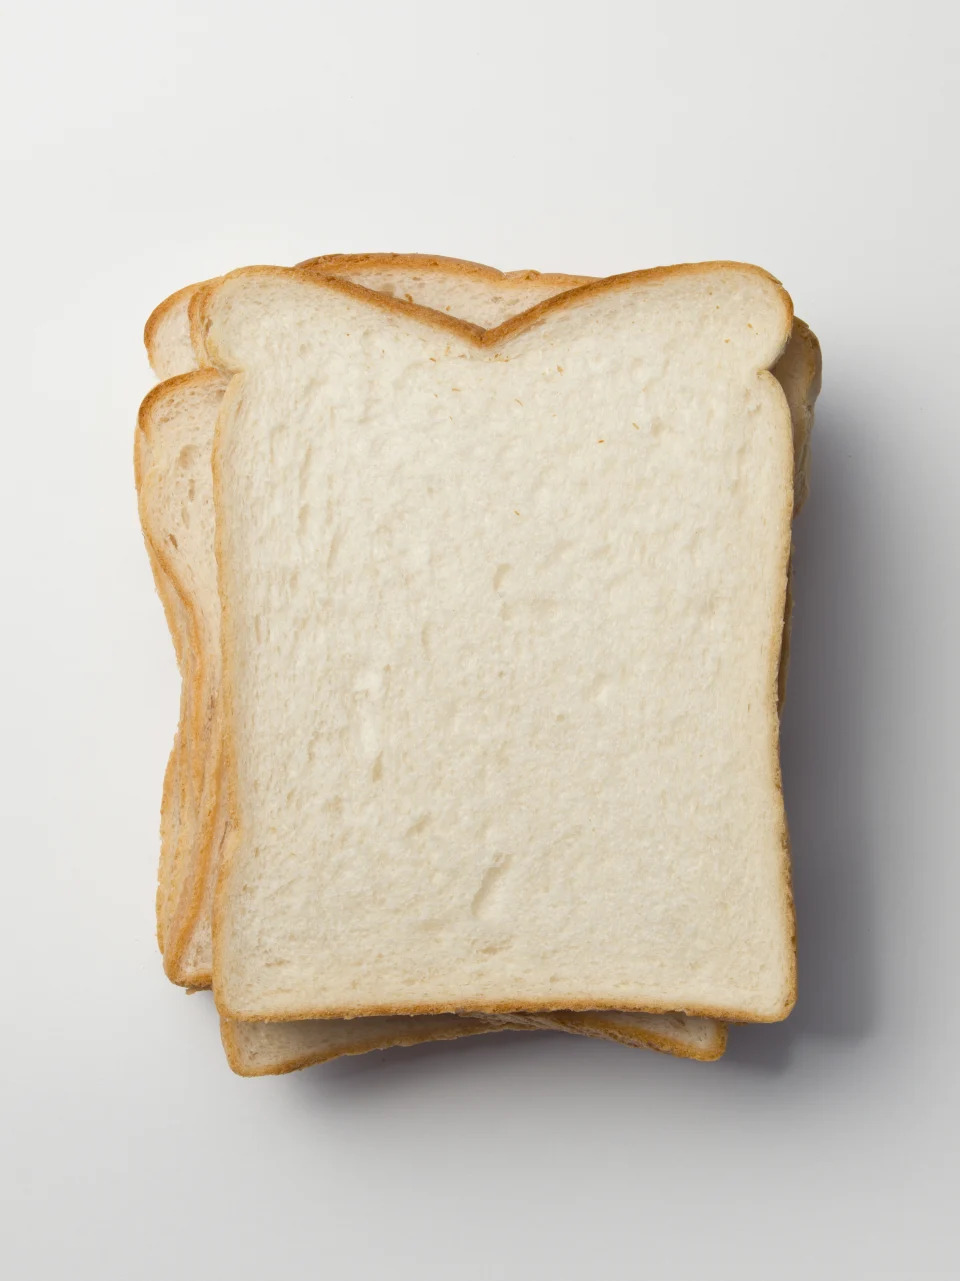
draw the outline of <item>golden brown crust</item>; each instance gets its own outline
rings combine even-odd
[[[238,372],[210,342],[211,302],[230,281],[254,277],[301,280],[316,287],[330,289],[353,297],[374,309],[405,315],[444,331],[477,348],[494,348],[533,327],[542,319],[556,311],[564,310],[587,298],[643,282],[651,285],[683,275],[698,275],[734,271],[754,275],[775,287],[783,307],[783,331],[778,356],[787,344],[793,325],[793,302],[780,282],[760,267],[736,262],[718,261],[644,269],[590,281],[547,299],[509,319],[499,326],[485,330],[479,326],[407,300],[388,296],[347,280],[302,269],[261,265],[243,268],[229,273],[213,284],[198,291],[191,301],[191,334],[209,363],[230,374]]]
[[[648,1048],[678,1057],[704,1062],[716,1061],[724,1055],[727,1042],[727,1028],[723,1022],[715,1022],[716,1038],[704,1046],[652,1030],[646,1031],[643,1044]],[[606,1021],[602,1017],[594,1018],[591,1013],[582,1014],[559,1012],[554,1020],[573,1031],[587,1032],[591,1035],[635,1047],[637,1043],[625,1030]]]
[[[554,1015],[558,1009],[557,997],[531,1001],[526,995],[496,1001],[472,1001],[456,1003],[430,1002],[402,1004],[336,1005],[310,1008],[302,1007],[270,1014],[241,1012],[230,1007],[218,991],[215,960],[213,990],[218,1012],[224,1019],[241,1023],[321,1021],[328,1019],[381,1018],[451,1014],[481,1018],[486,1015],[533,1014]],[[649,1000],[633,1004],[625,1003],[621,997],[599,1000],[594,996],[562,997],[562,1011],[571,1013],[606,1012],[633,1014],[682,1014],[694,1017],[743,1024],[780,1022],[790,1013],[796,997],[794,984],[781,1006],[775,1012],[761,1015],[732,1006],[691,1004],[679,1012],[675,1004]],[[216,955],[216,922],[223,909],[215,897],[214,951]]]
[[[175,826],[169,819],[170,808],[177,804],[180,813],[199,813],[203,840],[213,817],[202,804],[206,756],[195,749],[203,739],[203,723],[207,712],[202,695],[208,662],[192,597],[177,568],[161,541],[152,537],[149,520],[143,506],[143,482],[147,469],[141,464],[138,480],[138,504],[151,566],[177,652],[183,679],[179,725],[175,744],[176,768],[172,757],[166,774],[160,824],[174,842],[172,849],[162,840],[157,899],[159,940],[168,978],[182,985],[195,985],[196,976],[181,972],[180,967],[185,946],[183,888],[189,882],[197,861],[191,862],[189,846],[196,837],[192,827],[180,821]],[[225,386],[223,377],[217,370],[205,369],[171,378],[151,390],[142,402],[138,416],[136,456],[143,460],[163,409],[187,388],[198,386],[214,389]]]
[[[433,255],[393,253],[364,253],[360,254],[331,254],[308,259],[289,270],[298,270],[323,278],[336,278],[339,273],[361,274],[390,270],[409,273],[421,271],[448,279],[465,278],[509,285],[524,285],[535,281],[562,292],[595,281],[594,277],[557,273],[543,273],[530,269],[504,272],[484,264],[456,258]],[[198,364],[202,366],[211,363],[207,355],[202,318],[206,299],[223,278],[219,277],[190,286],[167,299],[154,313],[163,315],[189,295],[188,315],[191,341]],[[437,316],[446,316],[443,312],[436,311]]]
[[[426,271],[451,279],[458,277],[472,278],[492,283],[505,282],[530,283],[535,281],[562,291],[591,282],[595,277],[562,273],[543,273],[530,269],[504,272],[485,264],[451,257],[410,253],[364,253],[360,254],[334,254],[315,257],[296,264],[296,268],[322,275],[355,274],[366,270],[377,271],[389,269],[411,273],[415,271]]]
[[[143,340],[152,368],[154,363],[157,336],[162,325],[172,311],[186,300],[192,297],[195,292],[208,282],[199,282],[183,287],[162,301],[151,313],[144,325]]]
[[[346,294],[377,310],[404,315],[448,333],[477,348],[494,348],[532,327],[551,314],[579,304],[581,300],[639,283],[654,284],[681,276],[735,271],[753,275],[774,286],[782,306],[780,345],[768,364],[773,365],[789,340],[794,321],[792,301],[780,283],[768,273],[749,264],[714,262],[647,269],[594,281],[550,298],[490,331],[408,301],[379,294],[346,280],[312,274],[308,271],[264,266],[246,268],[228,274],[214,287],[198,291],[191,317],[208,360],[227,372],[239,374],[211,339],[212,310],[219,292],[235,280],[255,277],[305,281],[312,286]],[[230,730],[233,724],[233,657],[229,640],[232,605],[224,589],[222,534],[217,524],[216,551],[223,623],[222,687],[224,700],[224,759],[227,781],[229,819],[233,834],[219,870],[214,903],[214,995],[221,1017],[238,1021],[263,1021],[264,1017],[231,1008],[218,981],[217,942],[221,932],[226,888],[240,831],[236,791],[235,745]],[[484,1014],[522,1010],[551,1012],[557,1009],[557,998],[535,1001],[523,997],[491,1002],[470,1001],[453,1009],[441,1003],[304,1007],[281,1012],[284,1021],[443,1013]],[[778,390],[784,420],[783,427],[791,449],[789,494],[785,492],[781,539],[782,585],[772,605],[770,658],[769,684],[773,727],[777,725],[776,706],[790,541],[790,519],[793,507],[792,429],[784,392],[766,366],[760,370]],[[769,1015],[727,1006],[692,1006],[683,1012],[701,1017],[744,1022],[774,1022],[786,1017],[796,1000],[795,949],[794,961],[784,1003]],[[672,1013],[675,1006],[645,1001],[642,1006],[600,1001],[586,996],[580,1000],[563,998],[562,1005],[571,1011],[613,1009],[643,1013]],[[773,744],[775,780],[780,801],[784,873],[785,911],[791,923],[795,922],[790,884],[789,839],[782,804],[778,744],[775,730]],[[242,375],[232,378],[217,427],[213,450],[214,503],[220,506],[222,424],[230,418],[227,401],[242,394]]]
[[[219,370],[210,367],[187,372],[167,379],[153,387],[142,400],[138,414],[138,429],[149,443],[155,429],[158,410],[180,389],[196,386],[214,386],[218,383],[225,383],[224,376]]]
[[[481,1020],[464,1020],[461,1025],[427,1032],[423,1029],[393,1033],[380,1044],[359,1040],[351,1046],[324,1049],[272,1061],[267,1064],[252,1065],[244,1056],[237,1039],[237,1029],[227,1020],[221,1019],[221,1040],[229,1066],[235,1074],[249,1078],[282,1075],[331,1061],[337,1058],[357,1055],[377,1050],[407,1047],[426,1043],[459,1039],[468,1036],[510,1031],[535,1031],[540,1029],[512,1023],[485,1023]]]
[[[188,315],[191,344],[199,367],[209,367],[214,363],[207,358],[203,329],[203,317],[206,305],[206,300],[222,281],[223,277],[215,278],[196,287],[190,298],[188,310]]]
[[[213,784],[201,815],[199,827],[192,835],[193,860],[182,873],[178,903],[174,911],[164,951],[164,970],[171,981],[179,985],[197,989],[210,987],[212,979],[208,969],[191,969],[187,961],[186,952],[192,939],[195,923],[202,909],[205,883],[214,853],[215,838],[218,827],[218,805],[222,787],[222,770],[221,757],[219,752],[213,765]]]
[[[165,872],[165,865],[173,856],[172,846],[176,840],[176,830],[171,830],[174,801],[179,784],[179,769],[180,735],[177,730],[164,773],[161,804],[161,850],[155,901],[156,938],[162,957],[165,951],[167,910],[166,897],[169,892],[168,878]]]

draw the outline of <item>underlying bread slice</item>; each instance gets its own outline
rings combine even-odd
[[[208,595],[210,548],[213,538],[213,515],[209,502],[196,502],[197,489],[210,488],[198,454],[204,443],[209,459],[209,441],[203,442],[197,424],[215,420],[226,382],[215,371],[205,370],[160,386],[145,398],[138,417],[136,452],[139,508],[151,562],[171,628],[183,678],[179,729],[166,774],[161,815],[161,857],[157,905],[158,935],[165,958],[179,954],[183,887],[191,882],[194,847],[211,840],[217,797],[215,761],[207,766],[204,744],[219,741],[219,659],[214,663],[204,639],[219,629],[219,604]],[[160,461],[154,455],[154,441],[161,440]]]
[[[284,1074],[341,1057],[401,1046],[408,1046],[500,1031],[532,1031],[538,1028],[519,1021],[505,1020],[501,1022],[453,1015],[435,1015],[399,1019],[395,1017],[327,1021],[321,1029],[311,1022],[263,1024],[221,1021],[221,1038],[229,1065],[237,1075],[252,1077]]]
[[[486,1016],[434,1015],[270,1022],[256,1022],[221,1019],[221,1038],[230,1068],[239,1075],[251,1077],[282,1074],[323,1063],[340,1056],[499,1031],[564,1031],[611,1041],[633,1048],[640,1046],[695,1060],[710,1061],[719,1058],[725,1045],[725,1028],[708,1019],[685,1019],[680,1015],[648,1016],[645,1040],[638,1040],[635,1016],[629,1014],[584,1012],[579,1014]]]
[[[580,1013],[549,1016],[520,1015],[480,1017],[446,1015],[320,1020],[266,1023],[221,1019],[221,1038],[230,1068],[240,1076],[278,1075],[323,1063],[337,1057],[499,1031],[567,1031],[612,1041],[634,1048],[638,1046],[635,1016],[607,1012],[603,1014]],[[707,1019],[685,1019],[679,1015],[648,1016],[645,1047],[704,1062],[718,1058],[723,1050],[723,1039],[718,1046],[717,1025]]]
[[[413,259],[405,272],[393,256],[369,256],[349,264],[358,275],[366,269],[379,271],[377,283],[412,286],[439,302],[444,287],[462,309],[469,307],[486,319],[520,310],[524,303],[552,295],[560,284],[571,286],[579,281],[573,277],[540,277],[530,271],[505,275],[470,264],[453,264],[466,270],[452,271],[448,260]],[[203,521],[195,522],[192,531],[179,530],[173,537],[175,547],[170,546],[171,530],[163,531],[163,516],[170,527],[170,512],[182,515],[186,509],[177,492],[188,486],[199,504],[210,476],[195,464],[204,456],[203,424],[195,419],[169,431],[170,412],[162,416],[167,434],[166,466],[173,475],[159,479],[151,504],[149,482],[140,504],[158,542],[166,546],[169,557],[187,552]],[[628,1015],[617,1023],[595,1029],[587,1015],[568,1014],[550,1026],[597,1035],[609,1035],[628,1044],[643,1045],[701,1059],[714,1059],[723,1052],[726,1033],[710,1021],[639,1014]],[[197,974],[198,942],[205,934],[195,930],[179,961],[195,984],[202,983],[204,975]],[[171,381],[162,394],[187,411],[189,380]],[[320,1023],[314,1029],[318,1061],[327,1056],[331,1034],[330,1026]],[[157,393],[146,402],[141,425],[154,448],[157,436],[151,429],[151,419],[157,405]],[[173,307],[185,318],[188,291],[182,291],[157,310]],[[295,1035],[293,1061],[299,1062],[302,1033]],[[212,549],[207,557],[194,548],[193,562],[212,562]],[[199,379],[198,395],[215,384],[207,377]],[[208,595],[215,599],[216,587],[212,571],[208,575]],[[209,458],[209,439],[213,430],[209,412],[205,453]],[[201,610],[209,625],[214,609]],[[473,285],[472,295],[461,283],[464,278]],[[191,460],[184,475],[184,454]],[[265,1035],[273,1042],[277,1039],[267,1028]],[[491,311],[490,296],[500,313]],[[155,509],[152,525],[148,512]],[[602,1025],[606,1016],[596,1016]],[[236,1065],[239,1049],[232,1059]]]
[[[573,291],[491,334],[345,284],[272,269],[236,273],[207,295],[206,349],[223,368],[244,371],[225,398],[214,455],[233,843],[220,878],[214,981],[220,1010],[243,1019],[557,1007],[671,1010],[759,1019],[781,1018],[794,999],[792,917],[777,759],[776,685],[792,504],[792,440],[783,392],[768,372],[791,333],[790,299],[757,269],[722,264],[635,274]]]

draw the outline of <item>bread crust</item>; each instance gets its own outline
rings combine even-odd
[[[430,1033],[428,1038],[421,1030],[393,1036],[381,1046],[373,1046],[360,1040],[347,1047],[320,1050],[274,1059],[267,1064],[253,1063],[243,1054],[237,1022],[221,1018],[221,1040],[229,1066],[235,1074],[250,1078],[283,1075],[327,1062],[339,1057],[366,1053],[374,1049],[383,1049],[456,1039],[466,1036],[505,1031],[535,1032],[552,1029],[505,1020],[494,1023],[465,1017],[459,1027]],[[589,1035],[633,1048],[644,1048],[697,1062],[715,1062],[725,1053],[727,1038],[726,1026],[720,1025],[719,1034],[712,1045],[704,1049],[681,1040],[673,1040],[667,1036],[650,1033],[647,1040],[641,1045],[629,1035],[613,1029],[601,1019],[592,1024],[567,1025],[561,1015],[555,1019],[556,1029]]]
[[[777,705],[781,648],[791,536],[793,435],[788,406],[781,386],[769,371],[787,346],[794,321],[792,301],[778,280],[758,267],[726,261],[646,269],[587,283],[545,301],[489,330],[407,301],[386,296],[336,277],[319,277],[301,268],[251,267],[227,274],[217,285],[199,290],[192,300],[191,319],[206,358],[223,371],[234,375],[226,394],[216,430],[213,451],[214,505],[222,505],[221,449],[224,424],[234,400],[242,396],[243,376],[210,333],[218,294],[236,280],[253,278],[293,280],[348,295],[375,310],[404,315],[480,349],[495,349],[554,313],[578,305],[582,300],[639,283],[652,285],[681,276],[741,272],[758,277],[774,290],[782,309],[778,340],[758,374],[776,385],[791,452],[789,493],[785,488],[778,555],[782,568],[770,615],[770,657],[767,683],[772,727],[778,726]],[[259,1022],[270,1016],[263,1011],[253,1013],[231,1007],[224,993],[217,960],[218,944],[225,908],[226,888],[240,835],[233,734],[234,663],[229,642],[232,604],[225,587],[222,530],[217,524],[216,547],[223,627],[222,686],[224,698],[224,758],[232,838],[225,845],[214,898],[214,997],[220,1014],[229,1020]],[[791,883],[788,832],[782,798],[778,737],[775,727],[772,738],[774,780],[779,804],[784,927],[792,945],[784,997],[775,1009],[762,1015],[735,1006],[695,1005],[681,1012],[691,1015],[742,1022],[776,1022],[786,1017],[796,1000],[795,921]],[[452,1006],[435,1002],[304,1007],[281,1011],[284,1021],[446,1013],[508,1013],[514,1010],[555,1011],[557,998],[537,1001],[524,997],[491,1002],[476,1000]],[[594,995],[562,999],[563,1007],[571,1011],[612,1009],[651,1013],[672,1013],[676,1005],[645,1000],[642,1005],[598,1001]]]
[[[144,325],[143,341],[152,366],[156,373],[157,340],[163,325],[175,309],[191,298],[195,292],[210,281],[204,281],[185,286],[164,299],[151,313]]]
[[[505,272],[485,264],[452,257],[411,253],[361,253],[357,254],[331,254],[308,259],[296,265],[296,269],[309,271],[325,276],[353,273],[369,268],[373,270],[391,269],[408,273],[419,270],[438,274],[448,279],[469,278],[491,283],[526,283],[537,282],[562,291],[595,281],[596,277],[563,273],[543,273],[529,268]]]
[[[140,406],[137,425],[136,468],[138,503],[148,555],[173,639],[183,680],[178,730],[165,777],[160,825],[169,835],[161,844],[161,863],[157,896],[157,932],[166,972],[173,981],[194,987],[196,975],[181,972],[180,965],[189,927],[184,915],[191,910],[194,898],[199,912],[199,887],[185,908],[183,897],[183,867],[190,855],[190,847],[197,836],[196,828],[168,816],[174,806],[179,814],[190,811],[191,800],[196,799],[194,809],[200,816],[200,856],[203,861],[209,846],[213,817],[202,804],[207,761],[205,752],[198,755],[196,745],[202,742],[206,709],[201,695],[206,685],[209,659],[201,639],[200,623],[190,593],[162,541],[152,536],[149,517],[144,507],[144,484],[150,445],[160,411],[184,391],[196,387],[215,389],[226,385],[217,370],[205,369],[172,378],[152,389]],[[169,907],[170,893],[176,895],[176,903]]]
[[[351,1044],[303,1053],[283,1059],[275,1059],[266,1064],[253,1064],[244,1055],[237,1025],[221,1018],[221,1040],[229,1066],[236,1075],[250,1078],[283,1075],[327,1062],[340,1057],[353,1056],[378,1050],[460,1039],[464,1037],[508,1031],[531,1032],[539,1029],[508,1021],[494,1023],[476,1019],[464,1019],[456,1026],[433,1030],[426,1034],[424,1029],[413,1029],[391,1033],[380,1045],[361,1038]]]
[[[238,269],[198,289],[190,302],[191,334],[196,350],[203,353],[205,361],[230,375],[239,372],[209,339],[212,301],[233,280],[254,278],[298,279],[305,283],[343,293],[378,310],[404,315],[444,331],[477,348],[494,348],[535,326],[542,319],[556,311],[577,305],[584,299],[641,282],[653,285],[682,275],[706,275],[731,271],[752,274],[772,285],[779,296],[783,310],[784,326],[779,348],[760,372],[769,371],[787,346],[794,320],[792,299],[778,280],[765,270],[750,264],[719,260],[714,262],[682,264],[639,270],[587,281],[539,303],[495,327],[488,329],[413,302],[389,296],[342,278],[305,269],[258,265]]]

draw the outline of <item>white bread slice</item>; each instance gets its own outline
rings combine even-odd
[[[792,451],[784,395],[766,372],[790,334],[790,301],[762,272],[726,264],[638,275],[587,287],[490,336],[365,291],[280,270],[235,273],[209,295],[207,348],[224,367],[245,368],[221,411],[218,527],[232,768],[241,778],[230,799],[239,834],[222,880],[215,984],[221,1009],[246,1018],[332,1016],[462,1008],[679,1008],[758,1019],[782,1017],[793,1000],[792,928],[777,769],[775,688],[792,502]],[[355,903],[355,875],[409,914],[390,913],[379,954],[366,955],[358,940],[382,924],[368,898]],[[399,560],[407,580],[430,579],[432,594],[420,600],[388,568]],[[283,473],[278,492],[249,494],[251,476]],[[353,450],[390,460],[391,486],[361,458]],[[684,484],[684,508],[661,501],[670,484]],[[303,612],[303,599],[322,602],[324,629]],[[273,811],[268,799],[283,778],[289,806]],[[486,789],[451,783],[450,762]],[[451,478],[458,482],[456,538],[448,499]],[[430,857],[422,854],[423,815],[431,819]],[[338,417],[364,430],[317,430]],[[566,875],[562,895],[548,879],[558,863]],[[264,500],[269,537],[250,505]],[[438,626],[424,647],[424,615]],[[349,600],[335,590],[350,573]],[[503,565],[514,574],[503,600]]]
[[[494,269],[448,260],[418,257],[403,260],[394,255],[366,255],[359,258],[316,260],[350,267],[355,276],[375,274],[378,284],[388,284],[391,292],[412,287],[439,303],[445,293],[458,299],[458,308],[471,308],[485,320],[516,312],[526,303],[550,295],[563,285],[574,286],[584,278],[537,275],[532,272],[498,273]],[[172,474],[160,480],[153,503],[161,521],[156,540],[173,557],[189,550],[203,519],[190,530],[183,530],[184,487],[201,494],[209,487],[209,473],[195,465],[204,454],[209,457],[212,422],[196,439],[197,420],[190,418],[189,382],[171,383],[162,393],[187,415],[179,430],[170,431],[171,409],[162,414],[160,441],[167,444],[166,463]],[[631,1013],[618,1020],[605,1014],[565,1013],[545,1021],[548,1026],[600,1036],[701,1059],[715,1059],[723,1052],[726,1032],[711,1021]],[[180,958],[181,981],[200,986],[209,979],[197,969],[208,946],[209,924],[204,932],[202,919]],[[156,310],[146,331],[174,333],[173,349],[181,351],[185,344],[176,340],[176,325],[157,326],[155,319],[165,311],[173,312],[185,328],[188,299],[197,286],[174,295]],[[342,1038],[329,1022],[313,1024],[315,1062],[329,1057],[330,1046],[342,1044]],[[152,423],[157,396],[146,401],[141,425],[152,455],[157,453]],[[292,1036],[291,1055],[277,1062],[272,1070],[285,1070],[302,1062],[302,1031]],[[249,1034],[229,1054],[236,1068],[250,1040]],[[141,498],[146,528],[150,529],[150,485]],[[169,546],[172,514],[181,514],[173,548]],[[410,1019],[397,1020],[405,1037],[410,1035]],[[273,1046],[279,1038],[267,1028],[264,1033]],[[251,1062],[251,1069],[261,1070],[263,1055]],[[185,451],[192,459],[184,475],[183,462]],[[216,595],[212,570],[209,576],[211,594]],[[214,385],[204,379],[197,392]],[[201,609],[207,620],[214,611]],[[203,555],[194,547],[193,560]],[[188,596],[192,586],[181,583]],[[212,564],[212,549],[204,559]],[[166,512],[167,532],[161,523]]]
[[[507,1020],[499,1021],[451,1015],[430,1015],[405,1018],[390,1017],[348,1020],[328,1020],[320,1030],[310,1021],[287,1023],[246,1023],[222,1020],[221,1038],[229,1065],[237,1075],[252,1077],[283,1074],[329,1061],[334,1058],[390,1048],[503,1031],[531,1031],[539,1029],[520,1021]]]

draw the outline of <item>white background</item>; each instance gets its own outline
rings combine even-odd
[[[502,4],[72,3],[26,3],[6,23],[2,52],[4,219],[2,566],[3,1021],[0,1262],[12,1278],[198,1280],[300,1277],[616,1278],[957,1276],[958,1272],[958,679],[958,56],[958,7],[925,3]],[[514,267],[605,273],[712,256],[757,261],[781,277],[821,339],[826,360],[809,503],[798,525],[795,647],[782,749],[799,907],[801,1001],[785,1026],[733,1029],[725,1061],[705,1066],[562,1035],[494,1037],[346,1060],[291,1077],[244,1082],[227,1072],[210,1003],[165,983],[152,933],[159,788],[177,712],[178,675],[137,527],[131,458],[135,410],[151,379],[139,340],[147,312],[178,285],[251,262],[289,263],[314,253],[387,249],[447,253]]]

